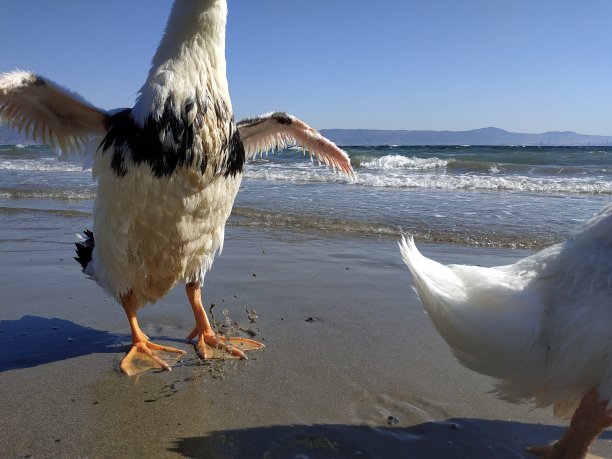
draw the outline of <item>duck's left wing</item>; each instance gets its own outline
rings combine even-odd
[[[8,73],[0,74],[0,118],[6,121],[11,126],[26,133],[28,137],[55,147],[59,147],[64,151],[78,148],[84,144],[88,138],[94,135],[102,135],[106,132],[105,123],[108,116],[105,112],[88,103],[78,95],[67,90],[47,79],[30,72],[22,71],[15,71]]]
[[[339,169],[348,175],[354,175],[348,155],[328,139],[299,119],[291,115],[280,112],[275,112],[256,117],[242,120],[237,123],[238,130],[244,145],[247,158],[251,158],[261,153],[272,150],[284,148],[289,145],[297,144],[309,152],[311,156],[335,169]]]

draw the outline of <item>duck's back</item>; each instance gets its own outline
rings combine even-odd
[[[598,387],[600,394],[612,399],[612,205],[584,225],[582,230],[563,243],[552,247],[521,261],[512,267],[515,271],[523,269],[530,265],[538,267],[540,273],[529,288],[540,297],[543,306],[540,336],[537,344],[546,351],[543,366],[543,388],[537,395],[537,401],[543,405],[554,404],[556,415],[568,416],[573,412],[581,396],[594,387]]]

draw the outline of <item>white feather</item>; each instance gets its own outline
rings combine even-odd
[[[307,150],[311,158],[315,157],[317,161],[335,169],[339,169],[350,176],[354,175],[348,155],[334,144],[304,122],[293,116],[280,112],[275,112],[262,115],[258,117],[239,121],[237,124],[240,135],[245,147],[246,158],[253,158],[264,152],[286,148],[287,146],[297,144],[302,148],[305,155]]]
[[[29,72],[17,70],[12,72],[0,74],[0,119],[7,121],[9,125],[25,133],[29,137],[67,152],[82,149],[91,135],[103,135],[106,131],[104,123],[106,113],[90,104],[77,94],[66,89],[47,79]]]
[[[606,400],[612,400],[612,205],[583,226],[580,232],[565,242],[551,247],[511,265],[491,268],[459,265],[443,265],[421,255],[411,238],[403,238],[400,244],[402,256],[413,275],[416,290],[433,323],[460,362],[470,369],[499,379],[497,389],[501,398],[513,401],[534,400],[538,406],[554,405],[555,415],[570,416],[584,394],[595,386]]]

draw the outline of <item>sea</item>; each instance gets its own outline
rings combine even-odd
[[[397,238],[402,234],[413,234],[418,241],[536,250],[567,238],[587,219],[612,202],[612,147],[570,146],[349,146],[344,148],[351,158],[356,176],[352,179],[312,161],[297,148],[282,150],[248,161],[244,168],[244,178],[228,225],[299,233],[307,230],[337,236]],[[26,237],[34,227],[47,242],[73,240],[74,234],[91,225],[96,188],[90,170],[84,169],[80,157],[61,157],[46,146],[28,145],[0,145],[0,239]]]

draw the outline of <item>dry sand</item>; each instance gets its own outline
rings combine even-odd
[[[118,373],[118,364],[129,345],[129,329],[122,310],[91,281],[84,278],[73,261],[70,244],[5,242],[1,248],[0,347],[0,457],[218,457],[501,458],[529,457],[523,452],[526,445],[550,443],[562,434],[565,421],[553,419],[550,411],[498,401],[490,392],[493,381],[460,367],[434,330],[411,289],[408,271],[402,263],[394,239],[351,239],[318,234],[295,234],[237,229],[227,229],[226,248],[209,273],[204,290],[206,304],[215,303],[216,319],[223,319],[222,310],[227,309],[233,321],[248,327],[247,309],[256,308],[259,318],[251,327],[267,348],[251,353],[249,361],[200,362],[183,338],[193,327],[193,318],[182,288],[140,313],[142,328],[157,341],[187,350],[187,357],[170,372],[152,371],[130,378]],[[510,263],[526,252],[424,244],[423,252],[441,261],[492,265]],[[612,433],[606,432],[592,451],[602,457],[612,457]]]

